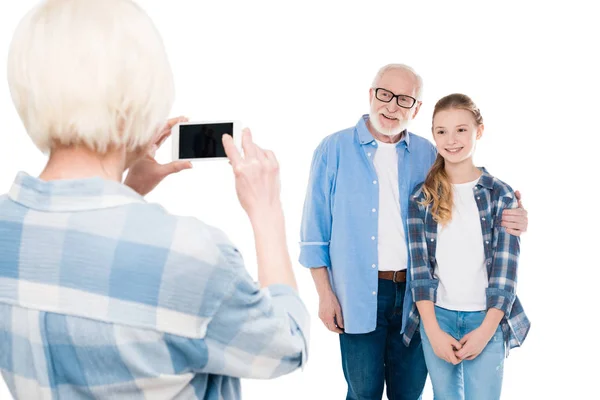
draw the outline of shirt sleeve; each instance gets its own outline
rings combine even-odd
[[[299,263],[308,268],[331,267],[329,248],[331,236],[332,217],[331,210],[331,195],[333,179],[333,174],[328,167],[326,143],[322,143],[315,151],[312,162],[308,186],[304,204],[301,226],[301,237]]]
[[[430,153],[431,161],[431,165],[433,165],[434,164],[438,154],[437,149],[432,143],[431,148],[431,155]]]
[[[410,264],[409,268],[410,278],[410,288],[414,301],[428,300],[434,302],[436,301],[438,280],[433,278],[430,267],[425,230],[425,208],[419,204],[419,197],[413,193],[410,198],[409,204],[408,221],[408,237],[410,257]],[[418,187],[416,192],[419,192]]]
[[[487,309],[492,308],[496,308],[502,310],[505,314],[508,317],[516,296],[516,288],[518,260],[520,252],[520,237],[507,233],[505,228],[501,226],[502,213],[504,209],[517,208],[519,204],[513,194],[513,198],[507,197],[501,197],[501,202],[498,208],[497,219],[493,230],[495,247],[493,253],[492,263],[486,295]]]
[[[228,257],[234,261],[230,268],[234,273],[229,293],[225,295],[221,304],[209,324],[202,344],[207,352],[206,363],[199,372],[245,378],[269,379],[292,372],[306,364],[309,333],[309,315],[305,306],[295,290],[290,286],[281,284],[260,288],[258,283],[254,282],[244,267],[240,257],[234,254]]]

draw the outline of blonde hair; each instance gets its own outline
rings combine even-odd
[[[452,220],[453,199],[452,186],[446,173],[444,158],[438,154],[436,159],[427,176],[422,189],[424,194],[424,198],[421,204],[425,206],[431,205],[431,212],[434,220],[438,223],[444,225]],[[463,94],[455,93],[444,97],[437,102],[434,108],[432,122],[438,112],[453,109],[460,109],[468,111],[472,113],[477,126],[484,124],[480,111],[471,98]]]
[[[26,130],[35,144],[42,152],[47,153],[57,144],[69,146],[81,145],[102,154],[112,147],[124,147],[129,151],[135,151],[149,144],[157,130],[166,121],[174,100],[174,84],[171,70],[162,40],[151,20],[143,10],[130,0],[46,0],[26,14],[15,31],[8,55],[7,76],[12,99]]]
[[[412,74],[415,78],[417,82],[416,93],[416,99],[420,101],[422,97],[423,85],[423,81],[420,75],[418,75],[414,69],[407,65],[403,64],[389,64],[380,68],[372,82],[372,88],[376,88],[380,80],[387,71],[395,69],[403,70],[408,72]]]

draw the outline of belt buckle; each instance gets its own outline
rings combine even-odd
[[[393,277],[392,281],[393,279],[393,283],[401,283],[398,281],[396,281],[396,275],[398,272],[402,272],[398,270],[396,271],[394,271]]]

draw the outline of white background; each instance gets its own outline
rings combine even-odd
[[[306,369],[272,381],[244,381],[243,388],[245,399],[341,399],[346,397],[337,336],[325,330],[317,317],[318,301],[309,272],[297,264],[301,212],[313,150],[324,136],[355,124],[369,110],[368,90],[378,67],[394,61],[411,65],[425,78],[425,102],[411,130],[430,139],[431,113],[436,100],[454,91],[469,94],[480,107],[487,127],[476,154],[476,162],[521,192],[530,218],[529,232],[523,237],[518,292],[533,325],[524,347],[512,351],[506,363],[503,399],[564,398],[590,398],[595,393],[598,351],[597,338],[591,324],[595,317],[600,262],[596,254],[598,234],[597,157],[599,125],[596,121],[599,88],[597,54],[600,31],[589,6],[577,1],[557,4],[525,2],[440,2],[370,1],[355,5],[345,1],[262,2],[142,0],[141,5],[148,11],[163,35],[176,78],[177,97],[172,116],[184,114],[193,119],[239,119],[252,129],[258,143],[275,151],[280,161],[289,246],[301,292],[313,319],[310,356]],[[161,203],[174,213],[194,216],[224,229],[243,252],[249,270],[255,277],[256,265],[250,226],[236,200],[231,173],[226,163],[196,164],[194,169],[166,180],[147,199]],[[12,105],[6,81],[3,77],[0,81],[0,114],[2,118],[0,153],[0,192],[6,192],[19,169],[37,175],[46,161],[29,140]],[[23,14],[36,2],[25,0],[0,3],[0,76],[5,77],[5,59],[12,33]],[[170,161],[169,141],[158,153],[159,162]],[[11,398],[0,381],[0,399]],[[432,399],[429,383],[424,398]]]

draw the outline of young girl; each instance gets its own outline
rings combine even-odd
[[[483,168],[476,167],[473,162],[476,140],[480,139],[484,130],[483,120],[477,107],[467,95],[452,94],[439,100],[434,109],[432,130],[438,153],[436,161],[423,184],[418,187],[410,198],[408,232],[411,261],[409,283],[415,303],[412,310],[404,339],[409,342],[416,329],[420,329],[425,357],[436,399],[464,399],[491,400],[500,398],[504,359],[509,349],[521,345],[528,333],[530,324],[515,293],[519,252],[519,237],[508,234],[500,225],[501,216],[504,209],[517,207],[518,201],[511,187],[491,175]]]

